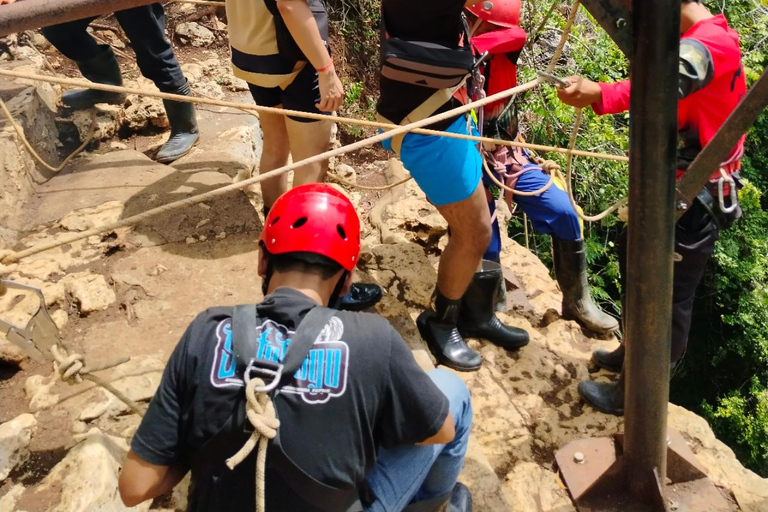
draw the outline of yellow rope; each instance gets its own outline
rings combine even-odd
[[[344,124],[350,124],[387,130],[401,127],[396,125],[361,119],[350,118],[298,111],[274,107],[268,107],[216,99],[173,94],[150,90],[94,83],[86,80],[81,80],[0,69],[0,75],[12,78],[48,82],[71,87],[78,87],[117,93],[141,95],[170,100],[238,109],[247,112],[262,112],[316,120],[330,120]],[[444,132],[444,131],[416,128],[408,132],[425,135],[438,136],[513,147],[524,147],[538,151],[568,154],[570,150],[560,147],[503,140],[464,134]],[[628,162],[628,157],[621,155],[614,155],[574,149],[571,153],[577,156],[588,157],[617,161]]]
[[[244,445],[240,450],[225,462],[231,471],[244,460],[258,444],[255,483],[255,498],[256,512],[265,512],[265,465],[268,442],[276,436],[280,423],[276,417],[274,405],[267,393],[261,392],[256,393],[256,387],[264,387],[264,380],[257,378],[251,379],[250,374],[246,372],[245,376],[246,414],[254,430]]]
[[[84,378],[105,389],[111,393],[128,406],[130,410],[141,417],[145,416],[143,410],[132,400],[126,395],[106,381],[92,373],[108,369],[128,362],[131,358],[123,358],[113,363],[98,367],[90,368],[86,367],[84,363],[84,356],[77,353],[69,353],[63,345],[55,345],[51,347],[51,353],[57,364],[57,372],[62,381],[69,383],[81,383]]]
[[[384,186],[370,186],[359,184],[355,182],[352,182],[332,173],[328,173],[328,177],[333,180],[345,185],[363,190],[376,191],[383,191],[391,189],[406,183],[412,179],[412,175],[393,184],[388,185]]]
[[[526,83],[473,102],[455,108],[434,116],[387,131],[342,147],[338,148],[301,160],[252,178],[207,192],[154,208],[142,213],[81,232],[62,237],[58,241],[45,242],[24,250],[3,255],[0,263],[7,265],[15,263],[27,257],[101,233],[124,227],[132,226],[155,216],[177,209],[193,205],[266,180],[274,178],[305,165],[322,161],[358,150],[389,139],[393,137],[433,123],[454,118],[471,110],[533,88],[541,83],[538,78]]]
[[[593,216],[585,215],[578,207],[574,197],[571,185],[572,179],[572,155],[568,154],[566,165],[566,190],[573,208],[579,217],[584,221],[593,222],[599,221],[628,203],[628,198],[626,197],[617,202],[601,213]],[[569,143],[569,148],[575,146],[576,141],[582,118],[582,108],[576,108],[576,116]]]

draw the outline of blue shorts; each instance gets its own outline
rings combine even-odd
[[[401,161],[431,202],[437,206],[458,202],[468,198],[476,189],[481,179],[481,156],[474,141],[409,133],[404,137],[401,149]],[[453,133],[468,134],[466,116],[461,116],[445,131]],[[386,140],[382,143],[385,149],[391,150],[390,140]],[[473,136],[478,134],[473,121],[471,129]]]

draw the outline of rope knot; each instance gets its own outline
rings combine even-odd
[[[57,364],[57,372],[62,380],[69,383],[81,383],[82,379],[81,372],[84,372],[84,356],[78,353],[68,354],[65,349],[55,345],[51,348],[51,352]]]

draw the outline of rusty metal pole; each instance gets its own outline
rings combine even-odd
[[[629,491],[640,503],[659,493],[659,487],[664,485],[667,465],[667,412],[670,370],[675,179],[676,161],[678,66],[680,27],[680,0],[645,0],[633,2],[633,50],[631,70],[629,214],[627,291],[624,306],[626,322],[626,339],[625,456]]]
[[[9,5],[0,6],[0,36],[79,19],[107,14],[117,11],[148,4],[154,3],[158,0],[22,0]]]

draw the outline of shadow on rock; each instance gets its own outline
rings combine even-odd
[[[255,241],[261,230],[261,222],[253,207],[243,192],[236,190],[207,201],[161,214],[135,226],[130,241],[142,246],[161,246],[164,251],[192,258],[212,259],[215,253],[205,250],[196,251],[191,245],[210,240],[220,240],[235,234],[252,233]],[[231,177],[218,171],[182,171],[178,170],[159,179],[127,200],[121,218],[125,218],[142,213],[150,209],[214,190],[231,184]],[[241,251],[246,249],[239,245]]]

